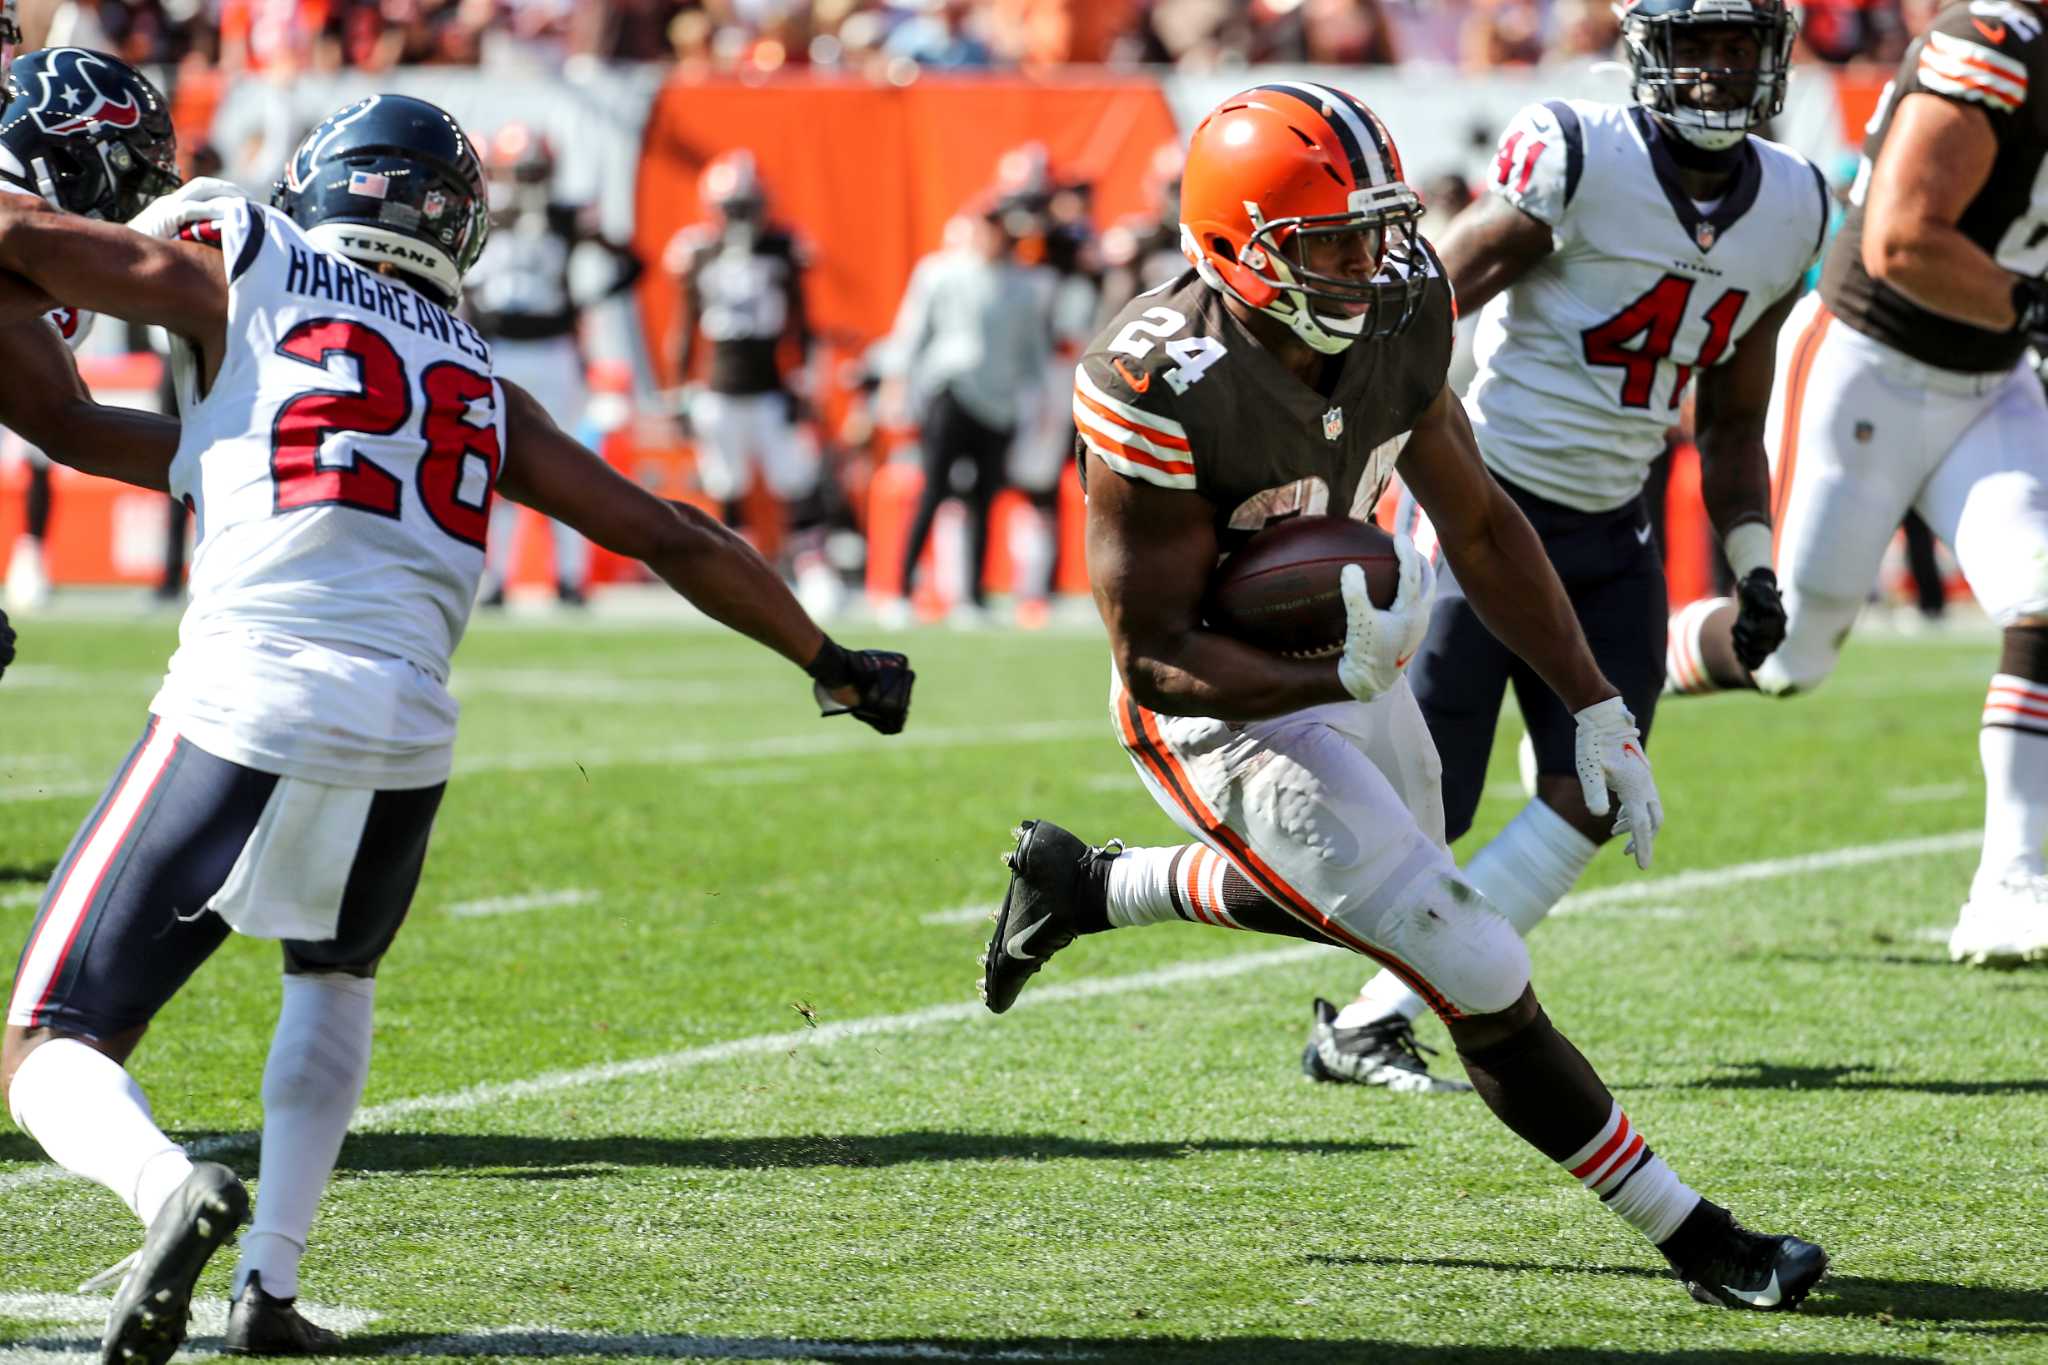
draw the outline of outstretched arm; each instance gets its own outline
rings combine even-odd
[[[642,561],[681,595],[718,622],[761,643],[806,670],[821,687],[820,701],[830,715],[845,710],[887,734],[901,729],[908,708],[913,677],[902,655],[841,650],[811,619],[770,565],[745,541],[696,508],[660,499],[624,477],[560,430],[536,399],[513,383],[502,382],[507,404],[508,450],[498,492],[570,526],[607,550]]]
[[[1454,220],[1437,245],[1461,313],[1470,316],[1555,250],[1552,228],[1505,198],[1487,193]]]
[[[68,349],[47,322],[40,318],[0,329],[0,373],[9,377],[0,388],[0,422],[59,462],[79,471],[157,491],[168,491],[169,470],[180,440],[179,423],[156,413],[100,405],[89,395]]]

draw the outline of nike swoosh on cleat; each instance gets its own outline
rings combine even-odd
[[[1042,918],[1033,924],[1015,932],[1005,941],[1004,950],[1011,957],[1023,960],[1031,960],[1036,956],[1029,951],[1031,944],[1040,931],[1044,929],[1049,922],[1049,918]]]
[[[1764,1289],[1752,1293],[1729,1286],[1722,1286],[1723,1292],[1731,1295],[1756,1308],[1768,1308],[1778,1306],[1782,1297],[1777,1273],[1774,1268],[1769,1281]]]

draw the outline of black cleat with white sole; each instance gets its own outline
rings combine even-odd
[[[262,1288],[259,1272],[253,1271],[231,1306],[224,1342],[226,1352],[243,1355],[270,1356],[326,1355],[336,1353],[342,1345],[341,1336],[310,1321],[297,1312],[295,1298],[276,1298]]]
[[[1738,1310],[1789,1311],[1796,1309],[1829,1268],[1829,1256],[1820,1246],[1789,1235],[1764,1235],[1745,1229],[1726,1211],[1703,1198],[1674,1234],[1659,1246],[1692,1296],[1701,1303]]]
[[[191,1295],[208,1258],[231,1239],[250,1213],[246,1188],[226,1166],[204,1161],[196,1165],[152,1221],[136,1263],[115,1296],[102,1346],[102,1365],[165,1365],[185,1338]]]
[[[1016,849],[1003,856],[1012,873],[982,960],[981,997],[992,1013],[1009,1010],[1029,978],[1088,925],[1104,927],[1108,866],[1120,852],[1118,845],[1094,849],[1069,832],[1051,822],[1026,820],[1018,830]]]
[[[1314,1002],[1311,1032],[1301,1060],[1304,1074],[1314,1081],[1379,1086],[1397,1093],[1469,1093],[1474,1087],[1461,1079],[1431,1075],[1423,1053],[1435,1054],[1437,1050],[1417,1041],[1411,1021],[1398,1014],[1354,1028],[1337,1027],[1338,1010],[1328,1001],[1317,997]]]

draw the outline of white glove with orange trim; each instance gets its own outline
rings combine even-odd
[[[1587,809],[1595,816],[1605,816],[1611,808],[1609,788],[1621,804],[1612,832],[1630,836],[1626,848],[1643,870],[1651,866],[1653,841],[1663,821],[1662,807],[1634,718],[1621,697],[1617,696],[1576,712],[1576,767]]]
[[[1433,567],[1404,533],[1393,537],[1399,569],[1399,585],[1393,602],[1384,610],[1373,605],[1362,566],[1347,563],[1340,573],[1340,586],[1347,617],[1346,639],[1338,663],[1340,681],[1353,698],[1369,703],[1394,686],[1426,634],[1436,585]]]

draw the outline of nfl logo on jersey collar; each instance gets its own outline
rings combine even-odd
[[[1342,409],[1333,405],[1323,414],[1322,427],[1326,440],[1334,442],[1342,435],[1344,425]]]
[[[1701,250],[1709,250],[1713,245],[1717,235],[1716,225],[1711,221],[1703,219],[1696,224],[1695,231],[1696,240]]]

